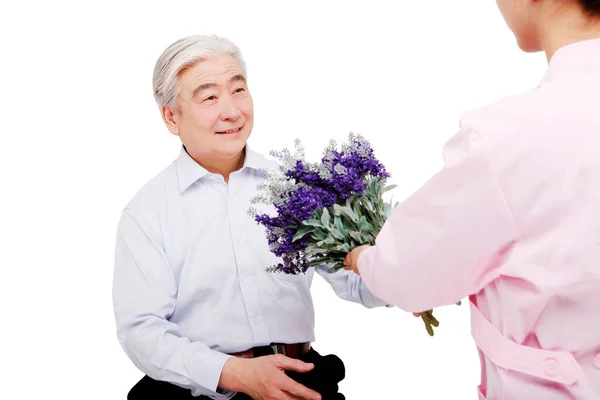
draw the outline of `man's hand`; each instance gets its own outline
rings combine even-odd
[[[368,245],[362,245],[354,249],[345,257],[344,264],[349,267],[344,270],[351,270],[358,275],[360,275],[357,263],[359,255],[365,250],[372,246]]]
[[[256,400],[321,400],[320,394],[296,382],[285,374],[286,370],[304,373],[313,369],[314,365],[281,355],[271,355],[252,359],[231,358],[227,361],[222,372],[219,387],[230,390],[244,393]]]

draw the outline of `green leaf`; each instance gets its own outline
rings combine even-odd
[[[346,266],[342,263],[344,262],[339,262],[337,263],[328,269],[329,274],[330,273],[334,273],[340,270],[345,268]]]
[[[314,244],[309,247],[308,246],[306,252],[304,253],[308,256],[305,258],[309,258],[314,256],[317,255],[323,254],[325,251],[325,250],[318,247]]]
[[[327,208],[323,208],[323,214],[321,217],[321,221],[323,226],[329,226],[331,218],[330,219],[330,214]]]
[[[359,230],[364,230],[367,225],[367,221],[365,216],[361,216],[359,222],[358,220]]]
[[[384,215],[386,219],[390,216],[391,212],[391,205],[389,203],[385,203],[383,206],[383,209]]]
[[[374,198],[378,197],[377,196],[378,187],[373,180],[372,182],[371,180],[371,184],[369,186],[368,190],[373,197]]]
[[[363,229],[368,231],[371,230],[375,230],[375,226],[371,223],[366,220],[363,226]],[[376,223],[378,221],[372,221]]]
[[[342,207],[338,204],[334,204],[333,207],[334,211],[334,215],[337,216],[341,215],[342,211],[341,210]]]
[[[392,190],[398,186],[395,184],[387,186],[383,189],[383,193],[385,193],[391,190]]]
[[[318,229],[313,232],[313,236],[317,238],[319,240],[324,240],[328,237],[327,233],[320,229]]]
[[[352,225],[348,220],[349,219],[343,219],[342,222],[344,227],[344,231],[346,232],[350,232],[355,231],[355,226]]]
[[[341,207],[341,211],[343,215],[347,216],[350,220],[356,223],[358,220],[359,219],[357,214],[353,211],[351,207],[347,206],[343,206],[345,207]]]
[[[350,237],[356,241],[356,242],[360,244],[363,243],[364,239],[362,234],[358,232],[350,232]]]
[[[334,215],[334,225],[337,230],[344,236],[344,238],[346,237],[345,233],[346,233],[340,217],[336,215],[335,217]]]
[[[322,240],[317,243],[317,246],[321,247],[322,246],[325,244],[334,244],[335,242],[334,238],[332,237],[328,237],[324,240]]]
[[[334,246],[334,250],[339,251],[343,251],[341,252],[347,253],[351,251],[349,244],[345,243],[338,245],[335,248]]]
[[[327,264],[332,264],[337,262],[339,260],[335,260],[327,255],[323,255],[325,256],[316,257],[312,259],[309,263],[310,266],[315,266]]]
[[[313,232],[315,228],[311,226],[309,226],[301,229],[296,233],[292,240],[294,242],[302,238],[309,233]]]
[[[315,219],[311,219],[306,221],[305,222],[304,220],[303,225],[308,226],[318,227],[322,227],[322,224],[320,220]]]
[[[331,234],[337,239],[341,241],[343,241],[345,240],[345,236],[343,232],[343,231],[338,230],[337,228],[333,228],[332,230],[331,228]]]

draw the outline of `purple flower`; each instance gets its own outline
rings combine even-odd
[[[339,203],[354,195],[362,193],[367,187],[367,181],[375,176],[385,180],[389,176],[384,167],[374,156],[373,148],[359,136],[351,135],[350,139],[341,152],[331,148],[322,159],[320,165],[307,164],[301,159],[286,163],[289,167],[284,172],[285,179],[292,183],[286,193],[277,193],[278,196],[286,196],[275,200],[276,216],[260,215],[255,216],[257,223],[266,227],[268,242],[273,253],[284,261],[271,269],[284,273],[295,273],[307,271],[308,264],[302,257],[308,243],[308,237],[293,242],[294,236],[302,226],[302,222],[309,220],[317,210]],[[275,153],[289,155],[288,151]]]

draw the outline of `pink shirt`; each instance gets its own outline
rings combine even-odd
[[[443,169],[395,210],[378,237],[376,245],[362,253],[358,261],[360,274],[367,286],[376,296],[407,311],[416,312],[455,303],[470,295],[473,335],[482,360],[482,381],[478,391],[481,400],[533,400],[600,399],[600,42],[600,38],[564,46],[551,59],[547,72],[538,88],[463,115],[459,132],[445,147]]]

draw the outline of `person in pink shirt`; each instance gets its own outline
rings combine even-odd
[[[545,75],[537,88],[463,115],[459,131],[444,147],[444,167],[415,193],[395,209],[377,238],[375,245],[356,248],[346,258],[346,265],[360,275],[374,295],[407,311],[416,313],[457,302],[466,297],[470,299],[472,334],[480,354],[482,376],[478,398],[490,400],[600,400],[600,0],[498,0],[499,9],[525,52],[545,51],[549,64]]]

